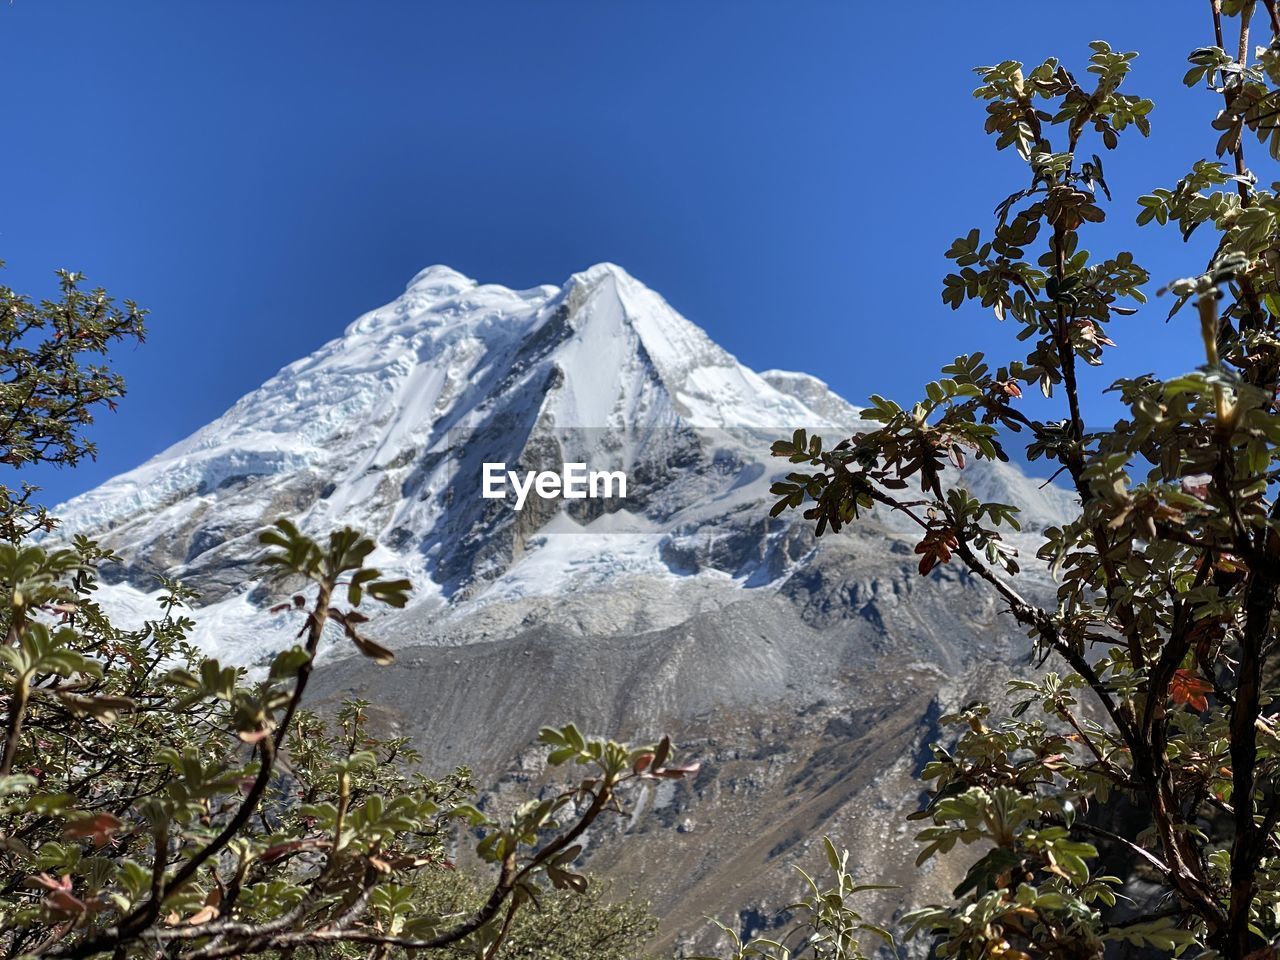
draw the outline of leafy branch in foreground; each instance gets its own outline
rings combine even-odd
[[[101,406],[112,408],[124,392],[124,379],[102,359],[112,345],[125,341],[142,342],[145,312],[130,300],[119,306],[101,288],[83,291],[81,274],[59,270],[60,300],[36,302],[0,284],[0,462],[16,468],[38,462],[71,466],[97,451],[84,432]],[[48,514],[31,502],[35,489],[25,484],[18,492],[0,484],[0,533],[10,540],[50,526]]]
[[[331,953],[444,950],[464,943],[479,956],[496,957],[522,906],[538,899],[544,886],[581,893],[587,882],[574,868],[584,834],[602,815],[620,809],[620,795],[631,782],[683,777],[697,767],[672,765],[670,740],[640,748],[583,736],[573,725],[541,731],[550,764],[584,767],[572,788],[526,803],[501,820],[471,804],[469,775],[462,769],[437,782],[412,771],[419,758],[406,739],[371,736],[364,701],[351,702],[336,716],[337,731],[300,708],[323,633],[331,622],[364,654],[385,661],[391,652],[362,634],[364,601],[403,607],[410,586],[364,565],[374,545],[350,529],[335,531],[322,546],[283,520],[262,535],[266,565],[307,586],[286,605],[303,615],[299,644],[277,655],[263,678],[203,657],[184,639],[193,623],[179,612],[191,595],[174,584],[162,600],[163,617],[134,632],[113,627],[93,600],[95,564],[110,559],[84,540],[73,551],[0,545],[0,616],[8,630],[0,661],[7,738],[0,773],[0,860],[7,880],[0,889],[0,947],[8,957],[178,956],[208,959],[310,948]],[[497,871],[489,893],[460,917],[423,911],[432,877],[452,868],[445,854],[455,822],[478,835],[477,854]]]
[[[960,732],[953,746],[938,745],[924,775],[932,784],[920,863],[969,845],[977,856],[951,901],[915,912],[908,926],[945,958],[1101,958],[1106,950],[1142,948],[1235,960],[1276,956],[1280,927],[1280,721],[1277,711],[1277,590],[1280,585],[1280,220],[1280,186],[1246,166],[1246,139],[1257,137],[1273,162],[1280,153],[1280,16],[1275,2],[1212,0],[1207,7],[1214,43],[1191,52],[1187,85],[1207,87],[1223,107],[1214,123],[1216,159],[1198,159],[1184,179],[1139,199],[1138,223],[1176,224],[1184,237],[1214,231],[1212,259],[1195,276],[1171,284],[1174,318],[1190,303],[1204,354],[1187,358],[1192,372],[1166,379],[1151,375],[1120,379],[1111,388],[1126,411],[1109,429],[1088,429],[1080,370],[1107,361],[1114,321],[1142,305],[1147,274],[1128,251],[1097,257],[1081,238],[1105,219],[1110,195],[1102,158],[1084,145],[1093,138],[1110,151],[1130,127],[1145,135],[1152,102],[1121,92],[1135,55],[1093,42],[1086,84],[1053,58],[1027,71],[1013,60],[978,70],[988,132],[1027,163],[1028,183],[997,206],[993,228],[966,232],[946,251],[956,269],[944,282],[942,300],[953,308],[975,303],[1014,327],[1025,351],[1000,362],[963,353],[909,406],[873,396],[863,415],[872,428],[831,445],[799,431],[773,448],[794,470],[775,485],[775,514],[801,508],[820,534],[838,530],[870,509],[896,511],[917,529],[921,574],[954,562],[993,592],[1055,670],[1013,685],[1019,703],[1010,716],[996,717],[979,703],[946,720]],[[1047,601],[1007,538],[1019,523],[1011,505],[984,502],[965,487],[967,461],[1007,459],[1004,445],[1018,438],[1031,460],[1046,460],[1078,497],[1079,511],[1063,526],[1042,531],[1038,557],[1057,577],[1056,597]],[[1253,23],[1266,14],[1268,45],[1254,49]],[[1036,386],[1047,402],[1027,405],[1022,388]]]

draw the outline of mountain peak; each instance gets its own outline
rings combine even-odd
[[[439,295],[453,295],[476,286],[477,282],[449,266],[441,264],[433,264],[416,273],[406,286],[406,292],[415,292]]]
[[[571,284],[576,282],[590,284],[596,282],[605,277],[610,277],[638,283],[632,275],[618,264],[607,261],[601,261],[573,274],[570,279]]]
[[[673,394],[703,392],[696,371],[716,369],[739,371],[740,366],[735,358],[713,341],[703,330],[680,314],[661,296],[618,265],[604,261],[572,276],[561,291],[563,306],[567,308],[566,322],[573,334],[564,352],[573,356],[582,370],[616,377],[619,368],[638,361],[656,373]]]

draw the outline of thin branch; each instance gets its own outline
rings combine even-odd
[[[1163,875],[1169,881],[1172,877],[1171,868],[1162,860],[1154,854],[1130,840],[1112,832],[1083,821],[1077,821],[1073,826],[1077,829],[1117,844],[1143,860]]]
[[[23,723],[30,694],[30,675],[25,671],[18,679],[10,698],[6,727],[6,734],[3,755],[0,759],[0,777],[10,775],[21,737]]]

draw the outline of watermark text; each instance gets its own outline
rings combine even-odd
[[[624,471],[588,471],[586,463],[564,463],[560,471],[527,471],[522,474],[508,469],[505,463],[485,462],[482,471],[482,497],[488,499],[506,499],[508,484],[515,495],[514,509],[521,510],[531,492],[544,499],[627,498],[627,478]]]

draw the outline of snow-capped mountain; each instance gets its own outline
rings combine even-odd
[[[145,612],[159,572],[191,582],[203,594],[202,640],[234,659],[262,655],[264,631],[283,640],[292,633],[285,621],[271,622],[255,584],[256,533],[278,516],[290,516],[315,534],[348,523],[376,536],[380,566],[415,580],[417,604],[489,603],[529,594],[554,594],[636,573],[682,580],[701,565],[696,556],[711,537],[755,527],[758,535],[746,554],[711,563],[714,574],[755,586],[776,580],[792,558],[778,553],[788,527],[763,520],[768,486],[786,465],[768,461],[768,443],[798,426],[838,433],[856,425],[856,410],[814,378],[797,373],[750,371],[619,266],[599,263],[563,284],[520,291],[477,282],[441,265],[420,271],[396,300],[359,318],[338,338],[284,369],[212,423],[139,467],[57,508],[65,532],[98,534],[127,560],[107,600]],[[521,511],[481,495],[483,463],[499,462],[523,470],[576,462],[626,471],[632,486],[625,501],[550,502],[532,497]]]
[[[769,520],[769,485],[789,468],[767,455],[771,441],[802,425],[836,438],[858,429],[858,410],[806,373],[749,370],[617,265],[602,263],[555,285],[516,291],[435,266],[420,272],[396,300],[357,319],[341,336],[284,369],[212,423],[141,466],[57,508],[63,532],[95,535],[124,558],[101,596],[120,615],[153,616],[157,573],[180,578],[202,592],[197,641],[226,659],[252,664],[292,640],[297,621],[268,612],[274,598],[259,581],[257,533],[282,515],[318,535],[348,523],[376,536],[378,566],[415,582],[412,605],[370,625],[399,658],[387,669],[353,658],[317,673],[312,689],[331,698],[356,694],[386,704],[386,722],[419,738],[429,768],[467,761],[484,782],[529,778],[528,767],[509,767],[546,721],[567,721],[637,739],[668,731],[704,763],[704,777],[651,798],[646,815],[670,870],[653,895],[673,935],[744,902],[766,903],[789,885],[796,837],[832,834],[891,865],[913,860],[908,834],[886,835],[867,811],[911,808],[915,760],[939,710],[992,691],[1026,644],[986,591],[952,565],[919,579],[909,534],[884,517],[819,540],[791,515]],[[502,463],[515,472],[555,469],[571,461],[628,476],[626,498],[501,500],[482,497],[484,463]],[[967,467],[963,482],[981,496],[1018,504],[1031,529],[1063,521],[1071,497],[1008,466],[978,462]],[[614,873],[643,885],[648,859],[631,860],[624,843]],[[910,871],[897,879],[916,887],[922,879]],[[328,658],[349,652],[335,637]],[[603,834],[588,849],[613,848]]]

